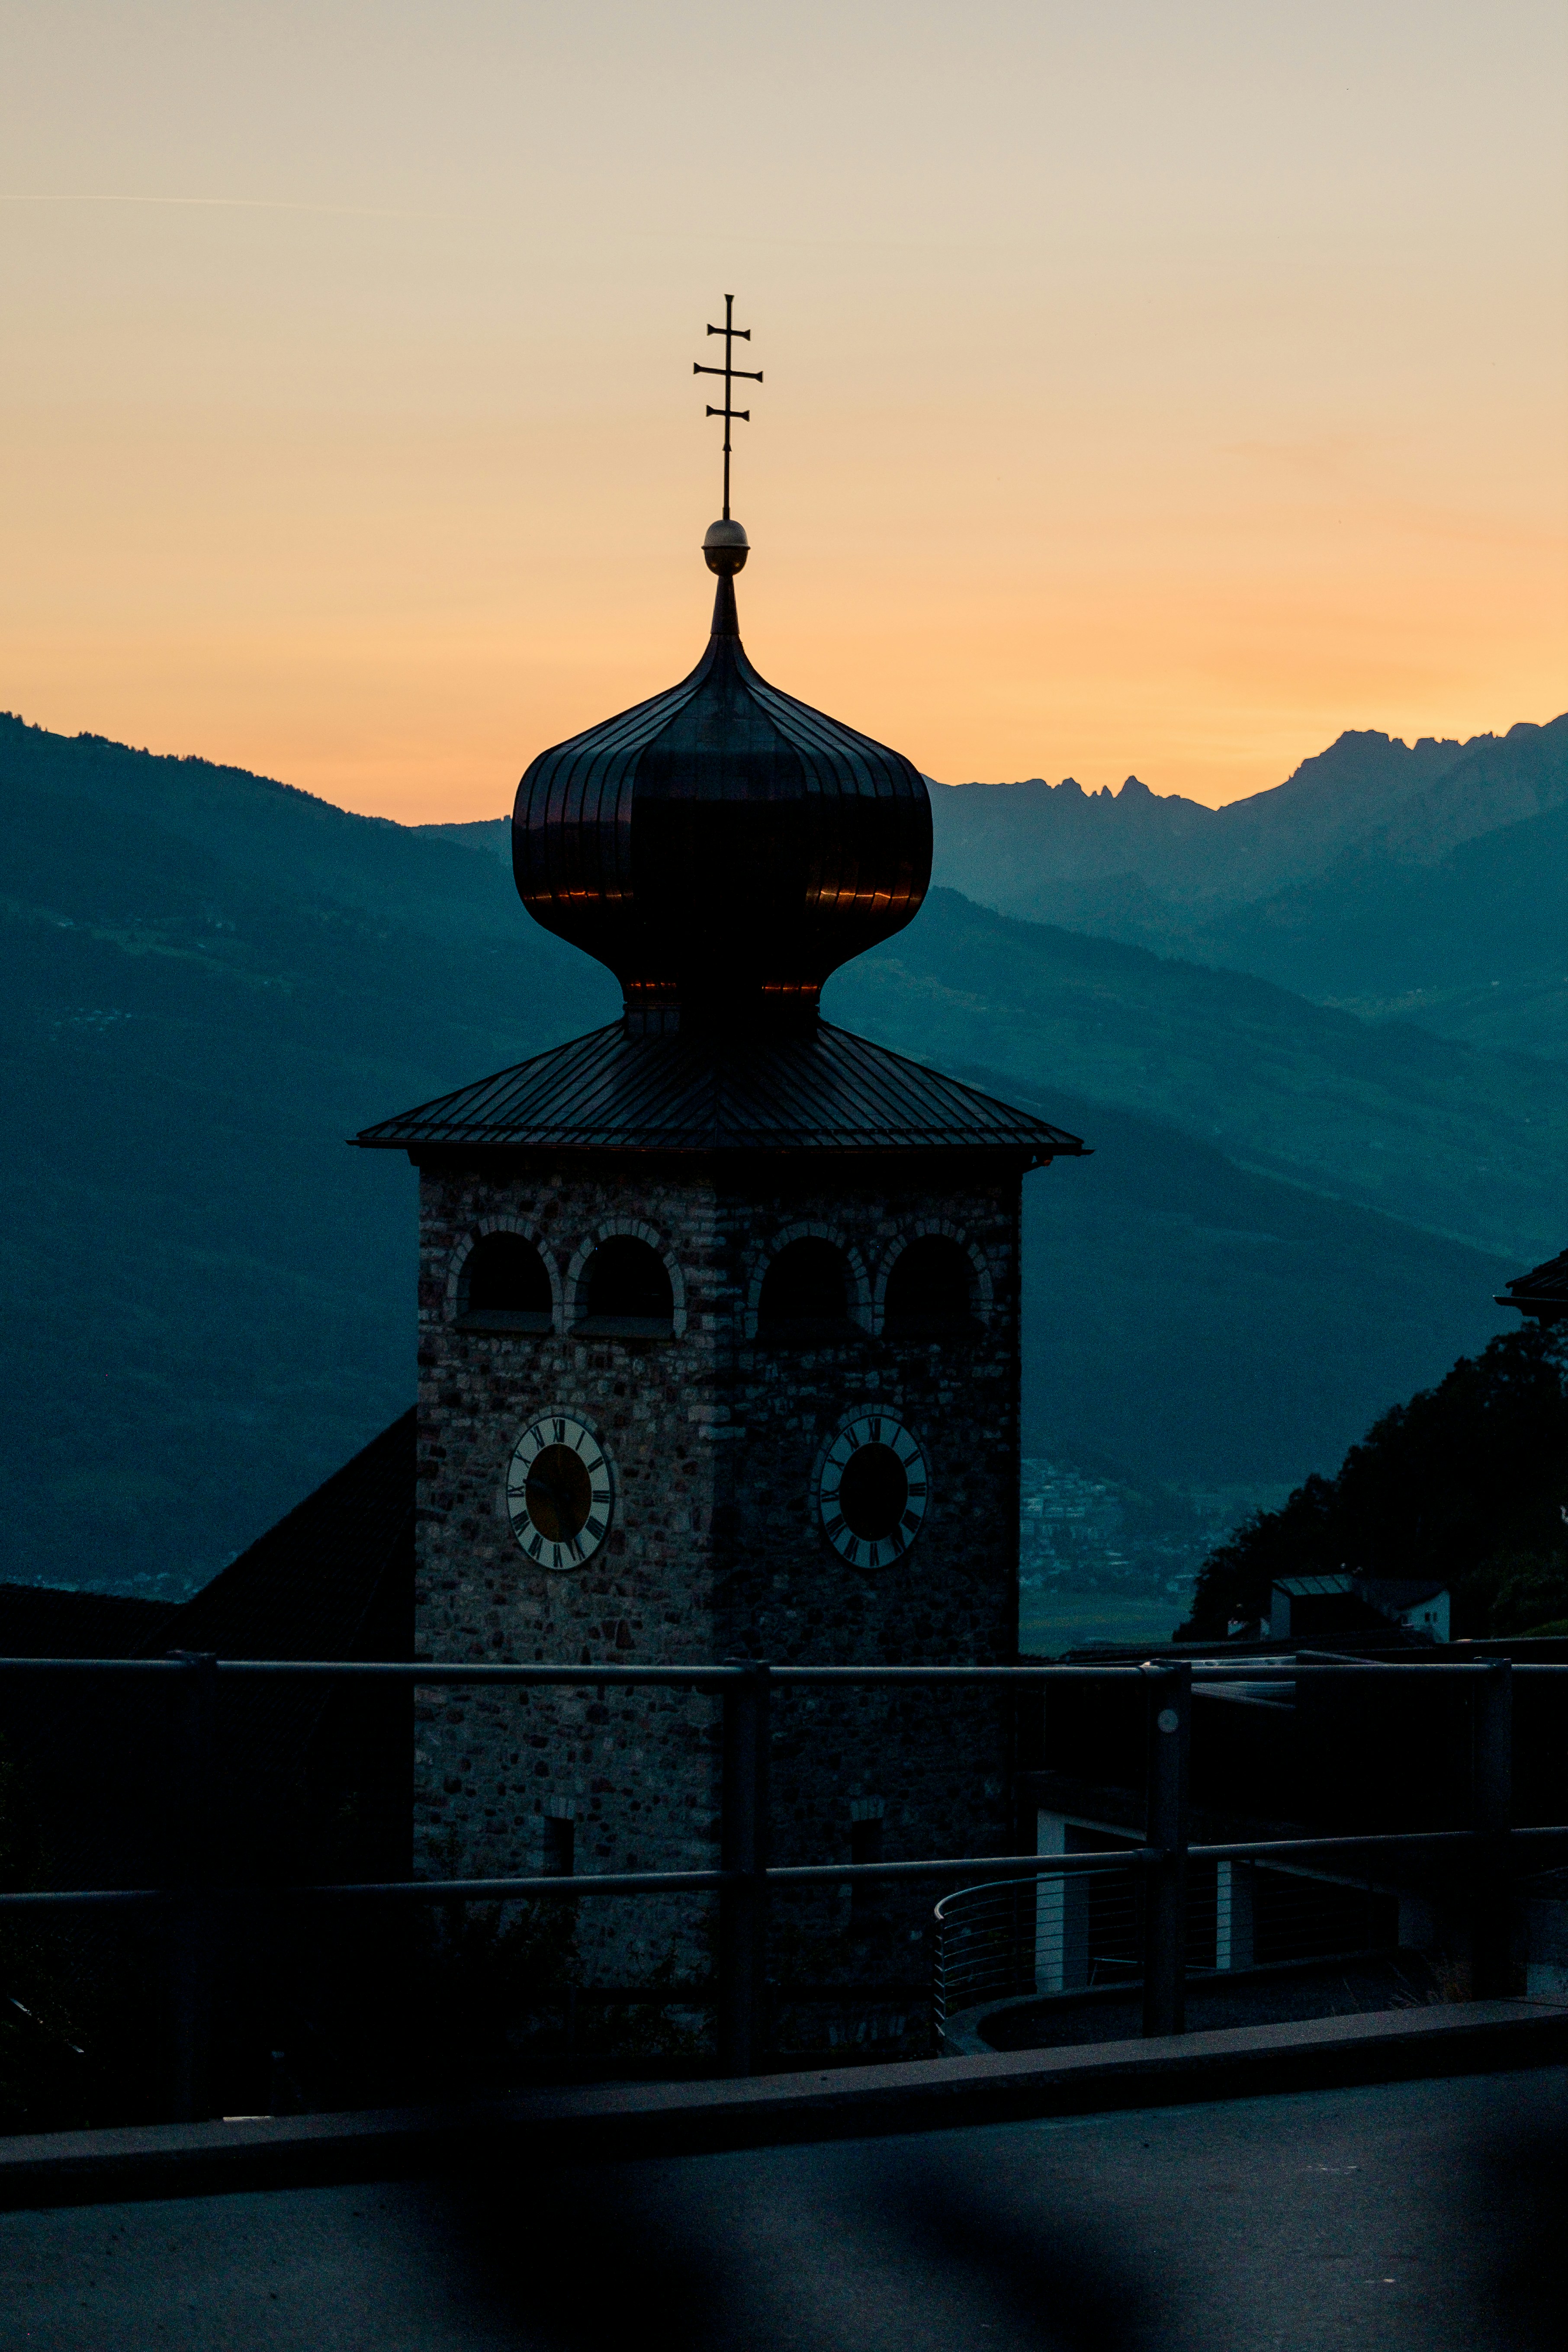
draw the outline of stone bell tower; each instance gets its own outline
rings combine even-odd
[[[1078,1139],[819,1018],[826,976],[915,919],[931,877],[931,814],[924,781],[909,760],[767,684],[742,647],[734,591],[747,535],[725,519],[703,545],[717,587],[709,644],[683,682],[538,756],[521,779],[513,822],[514,876],[529,914],[616,971],[625,1009],[615,1024],[367,1130],[362,1145],[406,1150],[421,1171],[417,1653],[436,1659],[679,1664],[752,1655],[781,1664],[1004,1664],[1016,1653],[1020,1180]],[[415,1843],[434,1867],[494,1874],[710,1866],[719,1836],[712,1703],[679,1692],[588,1688],[453,1693],[419,1725]],[[773,1720],[774,1860],[849,1860],[855,1822],[880,1822],[887,1855],[981,1852],[1005,1843],[1002,1734],[988,1702],[897,1690],[870,1697],[780,1696]],[[627,1913],[618,1951],[658,1959],[675,1932]]]

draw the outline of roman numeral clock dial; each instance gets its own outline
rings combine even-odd
[[[929,1501],[929,1469],[921,1446],[905,1424],[892,1413],[868,1411],[855,1416],[835,1437],[822,1459],[818,1474],[817,1504],[823,1531],[840,1556],[852,1566],[875,1569],[891,1564],[908,1551],[921,1529]]]
[[[583,1565],[599,1550],[608,1534],[615,1506],[615,1477],[611,1460],[593,1430],[572,1413],[550,1412],[537,1418],[520,1437],[509,1465],[505,1499],[510,1527],[528,1559],[548,1570],[562,1571]]]

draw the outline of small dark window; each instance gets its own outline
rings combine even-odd
[[[952,1240],[940,1236],[922,1236],[912,1241],[900,1255],[889,1274],[884,1299],[883,1335],[889,1339],[967,1336],[978,1328],[974,1307],[975,1274],[967,1254]]]
[[[631,1236],[616,1235],[597,1246],[584,1269],[579,1294],[582,1310],[577,1328],[590,1334],[637,1337],[668,1336],[673,1329],[674,1299],[669,1275],[659,1255],[645,1242]]]
[[[851,1807],[851,1861],[853,1864],[879,1864],[884,1860],[883,1801],[874,1799],[857,1801]],[[855,1927],[868,1927],[879,1922],[885,1911],[884,1886],[877,1881],[852,1881],[851,1920]]]
[[[542,1874],[548,1876],[571,1876],[574,1874],[574,1821],[547,1816],[543,1824]]]
[[[466,1260],[459,1281],[458,1321],[465,1329],[547,1333],[552,1327],[552,1300],[549,1276],[537,1249],[521,1234],[500,1230],[481,1236]]]
[[[843,1336],[855,1329],[849,1315],[847,1269],[842,1251],[821,1238],[804,1238],[786,1244],[768,1267],[763,1285],[758,1309],[759,1335],[803,1339]]]

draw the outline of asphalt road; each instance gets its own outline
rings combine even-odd
[[[1568,2073],[1551,2069],[790,2149],[554,2170],[547,2176],[277,2192],[0,2215],[0,2346],[47,2352],[500,2352],[638,2351],[647,2344],[700,2352],[1527,2352],[1568,2345]]]

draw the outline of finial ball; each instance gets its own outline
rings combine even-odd
[[[737,573],[745,564],[749,551],[747,534],[740,522],[722,519],[712,523],[704,536],[703,551],[706,564],[712,572],[721,575]]]

